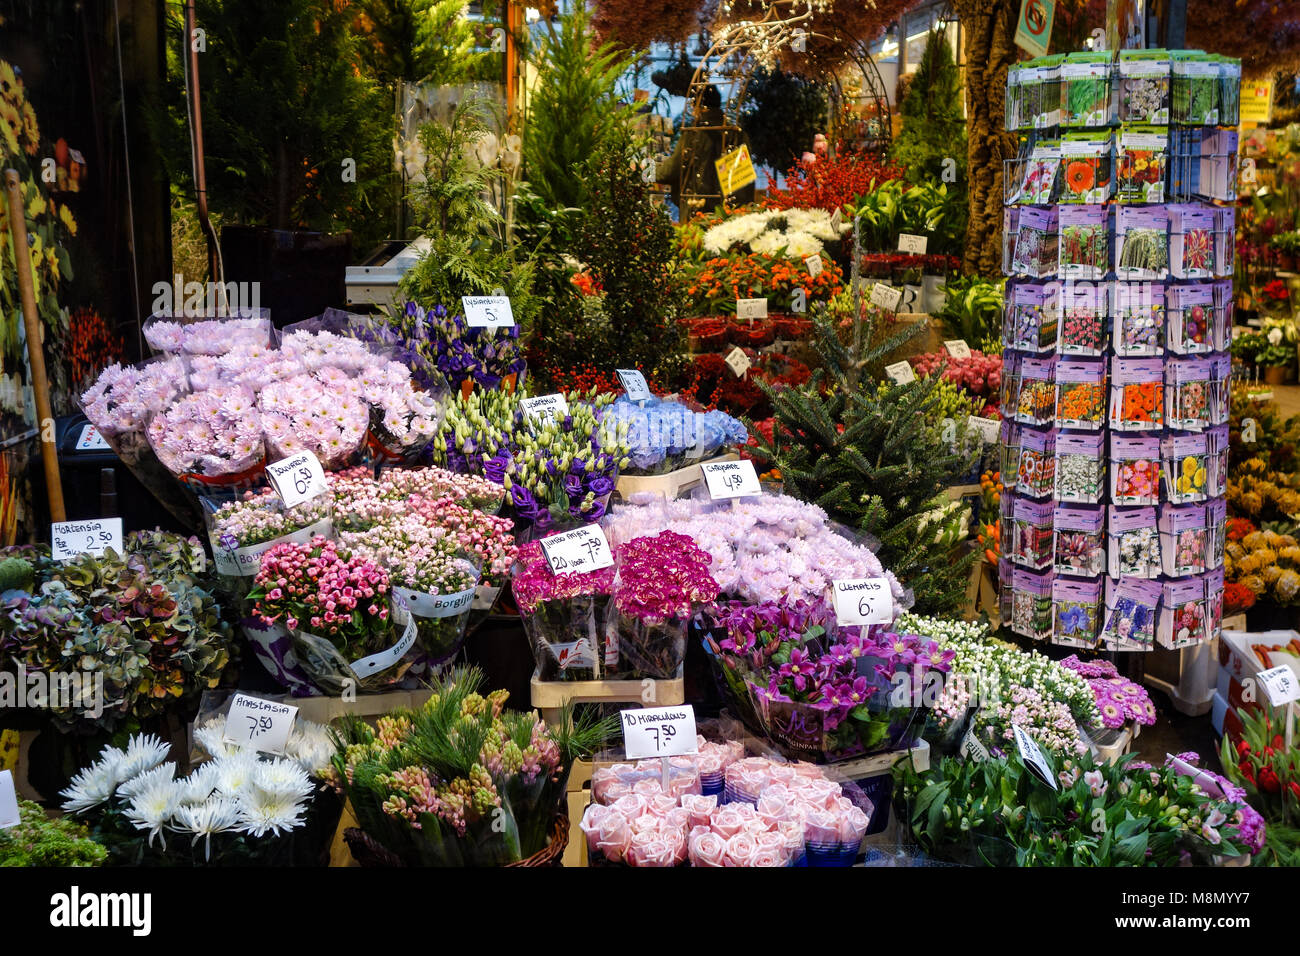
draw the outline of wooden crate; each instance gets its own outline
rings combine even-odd
[[[655,706],[672,706],[684,703],[684,681],[680,667],[677,678],[665,680],[541,681],[535,671],[530,683],[531,702],[548,724],[558,723],[563,708],[569,703],[622,703]],[[647,684],[653,685],[653,695],[646,696]]]

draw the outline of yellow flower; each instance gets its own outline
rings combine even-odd
[[[0,130],[3,130],[7,153],[19,153],[19,134],[22,129],[22,124],[20,112],[16,107],[4,100],[0,100]]]
[[[69,207],[65,205],[59,208],[59,219],[72,237],[77,235],[77,224]]]
[[[1198,467],[1192,477],[1193,484],[1198,488],[1204,486],[1206,481],[1206,470],[1202,467]]]
[[[44,214],[47,210],[47,203],[44,197],[38,190],[27,204],[27,218],[34,219],[38,216]]]
[[[39,130],[35,111],[30,102],[23,104],[22,117],[28,142],[28,155],[35,155],[39,142]]]
[[[13,67],[6,61],[0,60],[0,95],[10,96],[17,87],[17,78]]]
[[[1189,476],[1194,474],[1198,466],[1197,459],[1193,456],[1187,456],[1182,463],[1182,474]]]
[[[52,247],[46,250],[45,258],[53,278],[57,282],[60,278],[58,259],[54,248]]]

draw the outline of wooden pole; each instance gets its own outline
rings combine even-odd
[[[25,211],[18,171],[6,168],[4,175],[8,198],[10,231],[14,249],[33,390],[36,407],[49,506],[52,522],[66,521],[66,516],[58,464],[54,424],[49,398],[49,388],[41,341],[41,327],[36,303],[27,234]]]

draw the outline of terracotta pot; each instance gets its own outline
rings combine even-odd
[[[1287,376],[1289,370],[1287,366],[1266,366],[1264,369],[1264,380],[1267,385],[1280,385],[1285,383]]]

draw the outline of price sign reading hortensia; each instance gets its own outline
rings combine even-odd
[[[727,499],[761,494],[761,486],[752,462],[747,460],[702,463],[701,467],[712,499]]]
[[[268,479],[287,508],[291,508],[315,497],[326,491],[328,487],[323,469],[319,461],[311,452],[303,451],[266,466]]]
[[[867,578],[863,579],[841,579],[832,581],[833,602],[837,624],[844,626],[887,624],[893,622],[894,610],[891,590],[887,578]]]
[[[607,539],[599,526],[589,525],[580,528],[543,538],[539,542],[553,574],[568,573],[585,573],[599,570],[610,566],[614,563]]]
[[[223,734],[223,741],[251,748],[264,753],[282,754],[299,710],[295,706],[236,693],[232,699]]]
[[[91,520],[56,522],[51,525],[52,558],[61,561],[68,560],[83,554],[101,555],[106,549],[111,549],[118,554],[122,554],[123,523],[119,517]]]
[[[633,759],[664,757],[697,753],[696,723],[692,705],[687,704],[669,707],[645,708],[620,711],[626,758]]]

